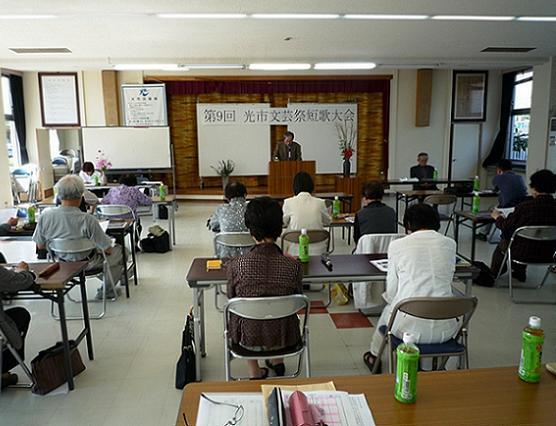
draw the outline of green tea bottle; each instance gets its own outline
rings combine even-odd
[[[341,203],[338,196],[335,196],[332,206],[332,214],[333,218],[337,218],[340,214],[341,210]]]
[[[299,237],[299,258],[300,262],[304,263],[308,263],[309,261],[309,237],[307,233],[307,229],[301,229],[301,233]]]
[[[416,402],[417,380],[417,374],[419,363],[419,359],[420,353],[418,348],[415,344],[416,339],[414,334],[410,333],[403,333],[403,343],[396,348],[397,361],[395,391],[394,395],[396,400],[402,403],[410,404]]]
[[[27,210],[28,222],[30,224],[35,224],[36,220],[36,208],[32,203],[28,208]]]
[[[434,169],[433,174],[433,179],[434,181],[438,180],[438,170],[436,169]]]
[[[159,197],[161,201],[165,201],[166,200],[167,190],[167,186],[163,184],[159,186]]]
[[[540,381],[541,373],[541,368],[542,348],[544,340],[544,331],[541,327],[541,318],[534,316],[530,316],[528,326],[525,327],[522,333],[522,346],[518,374],[520,379],[527,382],[536,383]]]
[[[480,197],[478,193],[479,192],[473,192],[472,205],[472,213],[474,213],[475,214],[479,212],[480,208]]]
[[[473,191],[480,191],[480,181],[478,176],[475,176],[473,180]]]

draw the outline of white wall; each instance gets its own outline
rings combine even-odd
[[[84,71],[81,73],[83,83],[81,97],[83,100],[85,121],[83,125],[92,126],[106,126],[102,81],[102,70],[95,70],[93,71]]]
[[[13,205],[13,201],[11,192],[9,163],[8,156],[7,147],[4,141],[6,132],[3,106],[3,102],[0,102],[0,135],[2,135],[0,146],[0,181],[5,183],[0,186],[0,208],[4,208]],[[0,101],[2,98],[2,87],[0,84]]]

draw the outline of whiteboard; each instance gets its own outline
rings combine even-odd
[[[169,127],[146,127],[142,128],[124,127],[83,127],[82,132],[82,137],[84,160],[94,162],[100,150],[112,163],[113,169],[168,169],[172,167],[170,141],[170,134]]]
[[[249,175],[267,175],[270,158],[270,125],[258,125],[229,124],[225,125],[203,125],[202,115],[207,108],[214,108],[215,104],[197,104],[197,125],[199,168],[199,177],[219,176],[210,166],[215,166],[222,160],[233,160],[236,166],[232,175],[240,176]],[[229,104],[240,114],[245,110],[260,107],[269,107],[268,103],[258,103],[252,104],[242,103],[240,104]]]
[[[343,171],[343,160],[339,149],[338,140],[338,132],[334,122],[301,122],[288,124],[288,130],[295,134],[295,139],[301,146],[303,160],[316,160],[316,173],[339,173]],[[311,108],[320,109],[329,109],[335,107],[339,109],[348,109],[354,113],[354,122],[357,126],[357,104],[342,103],[340,104],[324,104],[311,104]],[[351,160],[351,173],[357,172],[357,145],[355,145],[355,150]],[[293,103],[289,103],[288,108],[294,109],[307,104]]]

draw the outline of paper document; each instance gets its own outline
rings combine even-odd
[[[504,218],[508,217],[510,214],[514,212],[515,208],[516,207],[506,208],[498,208],[497,206],[496,210],[500,212]]]
[[[104,233],[105,232],[106,232],[109,226],[110,222],[109,220],[102,220],[104,221],[100,221],[99,223]]]
[[[267,426],[268,422],[264,415],[263,408],[263,397],[261,393],[205,393],[206,396],[217,403],[211,402],[204,398],[200,397],[196,426],[210,426],[232,424],[231,421],[235,418],[237,426]],[[234,406],[241,406],[243,407],[243,413],[239,419],[240,414]],[[232,404],[233,406],[225,404]]]
[[[2,208],[4,209],[0,209],[0,224],[3,224],[7,222],[10,218],[14,218],[17,217],[17,208]]]
[[[388,259],[381,259],[377,260],[372,260],[369,262],[379,270],[383,272],[387,272],[388,270]]]

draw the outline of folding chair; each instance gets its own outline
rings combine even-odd
[[[446,221],[447,223],[444,235],[447,235],[450,225],[454,220],[454,214],[457,202],[457,198],[456,195],[448,194],[436,194],[427,196],[424,200],[424,203],[429,204],[435,207],[442,205],[448,206],[448,215],[439,213],[439,218],[441,222]]]
[[[519,304],[556,304],[556,301],[544,300],[539,301],[517,300],[514,297],[514,287],[519,288],[526,288],[522,286],[514,286],[512,282],[512,262],[522,265],[529,265],[546,266],[547,270],[541,282],[535,289],[539,289],[543,287],[549,274],[556,265],[556,253],[549,259],[540,259],[533,261],[526,261],[514,258],[512,255],[512,248],[517,237],[532,242],[542,242],[546,243],[551,242],[556,246],[556,226],[525,226],[517,229],[513,234],[504,258],[506,262],[508,272],[509,294],[512,302]],[[497,275],[497,279],[501,276],[503,268],[501,267]]]
[[[417,318],[433,320],[444,320],[457,318],[461,321],[459,329],[454,337],[443,343],[433,344],[416,344],[420,350],[420,358],[433,358],[433,369],[443,369],[449,357],[454,356],[459,356],[458,369],[464,368],[469,369],[469,364],[467,334],[467,326],[479,300],[476,297],[421,297],[405,299],[399,302],[393,309],[388,325],[380,327],[378,331],[384,336],[377,358],[379,361],[385,349],[389,344],[389,372],[393,374],[396,363],[395,355],[397,346],[404,342],[393,334],[392,329],[396,317],[400,312]],[[378,371],[379,362],[374,362],[373,375]],[[437,363],[437,358],[441,358],[441,364]]]
[[[21,367],[26,375],[30,382],[29,384],[18,384],[11,387],[20,388],[31,388],[34,384],[34,379],[32,374],[30,370],[15,348],[16,346],[20,346],[22,342],[9,341],[11,340],[7,337],[9,333],[2,328],[2,324],[0,321],[0,366],[4,365],[3,364],[3,352],[5,348],[7,348]],[[0,390],[1,393],[1,387]]]
[[[231,249],[231,253],[235,253],[233,257],[245,254],[247,251],[255,245],[255,241],[249,232],[219,232],[214,237],[214,250],[215,256],[219,257],[219,247],[225,247]],[[219,312],[223,312],[223,307],[218,306],[218,299],[219,295],[227,295],[222,289],[225,285],[215,285],[215,307]]]
[[[54,239],[47,243],[47,249],[52,259],[58,261],[64,261],[63,258],[67,256],[74,256],[78,258],[85,259],[89,256],[92,251],[97,250],[93,242],[85,238],[78,239]],[[102,300],[103,310],[96,316],[90,316],[90,319],[99,319],[103,318],[106,312],[107,301],[105,279],[100,277],[107,276],[113,287],[115,287],[115,282],[112,276],[104,250],[102,253],[104,260],[102,268],[85,271],[85,277],[93,277],[103,281],[102,291],[103,295]],[[56,319],[60,319],[54,313],[54,301],[51,304],[51,315]],[[82,316],[67,316],[67,320],[73,320],[82,319]],[[75,303],[80,303],[82,302],[72,299],[68,294],[68,298]],[[97,300],[89,300],[88,301],[94,302]],[[118,297],[116,296],[114,300]]]
[[[231,362],[234,358],[250,360],[267,359],[274,359],[298,356],[298,363],[296,372],[292,375],[283,377],[288,378],[297,377],[301,371],[302,358],[305,358],[305,366],[306,376],[310,378],[310,360],[308,320],[310,311],[310,302],[307,296],[296,294],[287,296],[250,298],[234,298],[229,300],[224,309],[224,341],[226,381],[235,380],[242,380],[247,378],[234,378],[231,374]],[[231,315],[235,315],[243,319],[262,321],[269,321],[284,318],[298,314],[300,310],[303,310],[304,317],[302,322],[301,335],[300,341],[295,346],[269,351],[253,351],[245,348],[231,340],[228,328]]]

